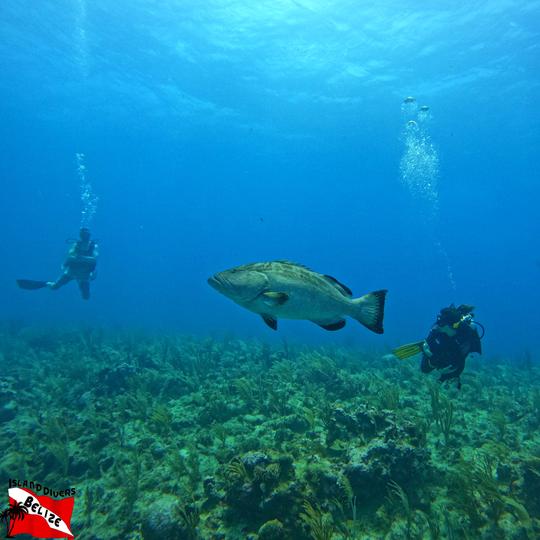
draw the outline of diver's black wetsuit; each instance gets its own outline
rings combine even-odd
[[[76,279],[78,283],[82,298],[88,300],[90,296],[90,280],[94,278],[95,274],[97,251],[97,244],[90,240],[86,241],[78,240],[71,248],[63,265],[63,273],[56,281],[50,285],[51,289],[55,290],[70,282],[71,280]]]
[[[459,378],[464,369],[467,356],[471,353],[477,353],[481,354],[481,345],[480,338],[476,329],[469,324],[460,324],[454,336],[449,336],[436,325],[425,340],[432,354],[431,358],[424,352],[422,359],[421,368],[422,372],[428,373],[435,369],[443,369],[449,367],[453,367],[452,371],[442,374],[439,380],[442,382],[455,378]]]

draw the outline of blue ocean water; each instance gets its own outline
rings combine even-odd
[[[540,2],[524,0],[426,3],[417,1],[213,0],[118,0],[3,0],[0,6],[0,104],[2,264],[0,268],[0,318],[54,326],[77,324],[208,334],[229,332],[239,336],[330,343],[351,343],[384,349],[424,337],[440,308],[452,302],[474,304],[478,320],[486,326],[485,353],[515,355],[539,350],[540,305],[539,194],[539,67]],[[358,295],[382,288],[389,288],[383,337],[372,334],[352,321],[339,333],[327,333],[309,322],[282,321],[276,335],[258,319],[209,288],[205,280],[213,273],[240,263],[288,258],[340,279]],[[76,236],[82,219],[81,181],[98,197],[91,227],[101,249],[97,276],[89,303],[82,301],[74,284],[57,291],[21,291],[15,287],[15,278],[55,280],[68,247],[64,240]],[[403,111],[403,99],[414,95],[418,109]],[[78,153],[86,166],[82,180]],[[421,120],[421,105],[430,106]]]

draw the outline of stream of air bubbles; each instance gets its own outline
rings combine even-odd
[[[432,118],[430,108],[426,106],[419,106],[415,98],[408,97],[402,102],[403,128],[402,134],[403,146],[403,152],[400,163],[400,174],[401,180],[413,197],[422,205],[421,210],[426,218],[427,224],[433,231],[438,230],[437,223],[439,212],[439,156],[437,150],[432,141],[429,131],[429,124]],[[456,285],[449,257],[439,238],[435,236],[434,243],[437,251],[443,259],[447,269],[447,274],[452,290],[456,291]]]

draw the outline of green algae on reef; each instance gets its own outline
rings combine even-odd
[[[530,539],[540,536],[540,368],[532,362],[521,364],[486,358],[469,363],[461,393],[420,374],[416,363],[387,360],[379,354],[347,348],[293,346],[272,348],[268,344],[230,339],[217,340],[178,336],[147,336],[105,333],[97,330],[49,331],[6,325],[0,330],[0,456],[0,477],[6,486],[10,478],[33,480],[60,490],[71,486],[77,490],[72,529],[78,539],[260,539],[417,539],[491,538]]]

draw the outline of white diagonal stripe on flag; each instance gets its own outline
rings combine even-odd
[[[9,497],[13,499],[19,503],[24,503],[29,496],[33,498],[39,505],[47,510],[52,513],[60,519],[59,525],[57,527],[54,523],[50,523],[44,516],[40,516],[45,520],[48,527],[52,529],[57,530],[68,535],[73,536],[73,535],[65,522],[56,513],[52,512],[44,506],[42,504],[40,500],[34,494],[24,490],[20,488],[14,487],[16,488],[9,488],[8,491]],[[30,507],[24,506],[28,510],[28,514],[33,515],[40,515]]]

